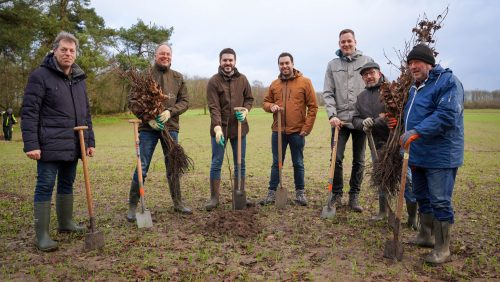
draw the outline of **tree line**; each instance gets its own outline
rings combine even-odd
[[[0,109],[12,108],[18,113],[21,106],[23,93],[29,74],[40,65],[45,55],[52,50],[53,39],[62,30],[75,34],[80,41],[77,63],[86,73],[89,96],[94,114],[107,114],[127,111],[128,83],[118,74],[117,69],[126,70],[131,68],[142,69],[149,67],[154,57],[154,49],[160,43],[169,40],[175,28],[160,26],[153,23],[146,23],[140,19],[131,27],[114,29],[106,26],[103,18],[96,13],[95,9],[90,7],[90,0],[0,0]],[[206,85],[209,78],[185,75],[192,108],[206,108]],[[256,79],[251,84],[256,106],[261,105],[268,88]],[[322,104],[321,94],[317,93],[318,102]]]

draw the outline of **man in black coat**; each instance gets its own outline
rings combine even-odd
[[[2,121],[3,126],[4,138],[7,141],[11,141],[12,137],[13,125],[17,123],[17,122],[14,116],[12,108],[8,108],[6,112],[2,112],[2,116],[3,122]]]
[[[372,134],[376,150],[380,156],[382,147],[386,143],[390,133],[390,129],[395,127],[397,123],[396,119],[392,117],[386,116],[385,106],[380,97],[379,88],[384,81],[384,77],[378,64],[374,62],[369,62],[361,67],[360,74],[366,86],[364,91],[359,94],[356,102],[353,117],[353,124],[356,129],[363,130],[368,134]],[[411,173],[408,169],[406,187],[404,195],[406,200],[408,215],[408,221],[407,226],[416,230],[417,226],[416,215],[417,209],[417,205],[415,197],[412,191]],[[387,200],[383,190],[379,188],[379,214],[371,219],[375,220],[383,220],[387,215]]]
[[[22,118],[22,131],[24,146],[24,151],[29,158],[37,161],[37,179],[34,197],[34,211],[36,239],[36,246],[43,251],[51,251],[57,249],[58,244],[50,238],[49,233],[51,198],[56,179],[57,183],[56,211],[57,215],[59,232],[84,232],[85,228],[74,223],[72,219],[73,209],[73,185],[76,175],[78,160],[81,156],[78,133],[73,130],[75,126],[89,126],[85,132],[86,154],[91,157],[94,155],[95,142],[85,81],[86,76],[83,71],[75,62],[77,56],[78,40],[74,35],[63,31],[59,33],[55,39],[52,52],[47,55],[39,68],[33,71],[30,76],[24,94],[21,114]]]

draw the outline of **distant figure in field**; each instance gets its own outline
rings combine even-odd
[[[14,116],[12,108],[8,108],[7,111],[2,112],[3,126],[4,139],[7,141],[11,141],[12,139],[13,125],[17,123],[17,121]]]
[[[88,130],[84,131],[84,138],[87,145],[86,154],[91,157],[95,154],[95,141],[85,80],[86,76],[82,69],[75,63],[78,47],[78,39],[73,35],[63,31],[58,34],[54,42],[52,52],[47,55],[40,66],[32,72],[28,79],[23,99],[21,116],[24,151],[29,158],[37,161],[37,178],[34,197],[34,217],[37,248],[43,251],[51,251],[57,249],[58,243],[52,240],[49,235],[51,200],[54,186],[57,178],[56,211],[57,215],[59,232],[84,232],[87,228],[75,224],[72,219],[73,213],[73,185],[76,175],[78,160],[81,156],[79,136],[73,127],[80,126],[88,126]]]
[[[417,237],[411,242],[420,246],[433,248],[432,252],[424,259],[427,263],[438,264],[451,260],[450,245],[451,226],[454,222],[454,212],[452,206],[452,195],[458,168],[463,164],[464,150],[464,131],[463,116],[464,90],[462,84],[449,68],[445,69],[435,62],[434,52],[426,44],[419,44],[414,47],[407,56],[407,65],[414,79],[414,83],[410,88],[408,101],[404,110],[405,133],[399,138],[401,146],[410,150],[409,164],[412,170],[413,188],[418,204],[421,227]]]

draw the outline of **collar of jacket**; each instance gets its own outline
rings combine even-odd
[[[362,52],[360,50],[356,49],[356,51],[350,56],[344,56],[344,55],[341,50],[342,49],[338,49],[335,54],[341,59],[349,62],[353,61],[357,59],[357,57],[362,56]]]
[[[293,75],[289,77],[287,77],[283,76],[281,73],[278,75],[278,78],[282,81],[292,80],[298,77],[302,76],[302,73],[298,70],[294,68],[293,71]]]
[[[223,78],[223,79],[227,81],[232,80],[240,76],[240,74],[237,68],[235,67],[232,75],[229,75],[224,72],[222,67],[220,66],[219,66],[218,70],[219,76],[220,74]]]
[[[59,67],[56,62],[53,51],[52,53],[51,51],[44,59],[41,65],[43,67],[45,67],[55,72],[60,76],[67,78],[68,77]],[[75,63],[70,67],[72,68],[71,73],[71,78],[76,79],[85,79],[86,75],[82,69]]]
[[[164,73],[170,70],[170,66],[166,66],[158,65],[155,61],[154,66],[154,68],[158,70],[159,72]]]

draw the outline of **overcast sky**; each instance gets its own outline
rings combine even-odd
[[[294,57],[295,67],[312,80],[316,91],[322,91],[325,70],[328,62],[333,58],[338,47],[338,32],[347,27],[356,32],[357,48],[380,64],[384,73],[391,79],[395,79],[399,73],[396,69],[388,65],[383,51],[396,61],[394,49],[403,48],[405,40],[409,40],[417,19],[425,13],[432,21],[449,5],[449,12],[442,29],[436,33],[438,55],[437,60],[442,66],[451,68],[462,82],[466,90],[482,89],[487,90],[500,89],[500,34],[497,30],[500,25],[500,0],[450,0],[446,1],[430,0],[353,0],[349,1],[325,0],[168,0],[123,0],[117,1],[91,0],[91,5],[111,28],[128,28],[141,19],[146,23],[175,29],[169,43],[173,44],[173,59],[172,68],[190,76],[209,77],[217,72],[219,51],[227,46],[235,49],[237,56],[237,68],[248,77],[249,81],[259,80],[267,86],[278,76],[277,56],[283,51],[290,52]]]

